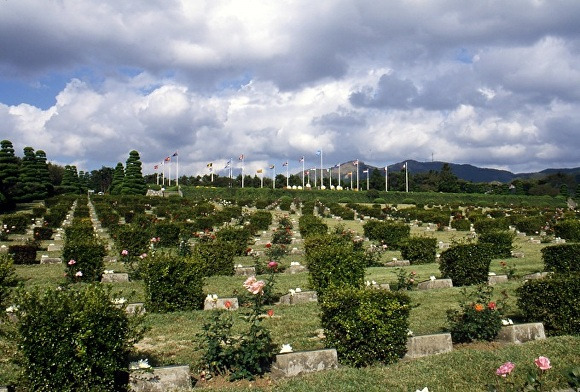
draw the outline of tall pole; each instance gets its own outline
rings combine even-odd
[[[409,192],[408,175],[408,162],[405,162],[405,169],[406,185],[406,192]]]
[[[261,177],[261,184],[260,188],[263,188],[263,170],[260,171]]]
[[[287,160],[284,165],[286,166],[286,172],[287,170],[286,179],[286,188],[289,188],[289,163]]]
[[[275,189],[275,165],[273,165],[271,166],[272,170],[272,184],[273,182],[272,188]]]
[[[358,192],[359,190],[359,161],[357,158],[356,165],[357,173],[356,188]]]
[[[241,188],[244,188],[244,155],[243,153],[240,157],[241,163]]]
[[[320,154],[320,169],[321,173],[320,178],[321,189],[324,184],[323,179],[323,154],[322,149],[319,150]]]
[[[350,177],[350,188],[352,191],[353,185],[353,181],[352,172],[349,173]]]
[[[388,166],[385,166],[385,191],[388,192]]]
[[[339,162],[338,167],[338,187],[342,186],[341,185],[341,175],[340,170],[341,166]]]
[[[329,189],[333,188],[332,187],[332,168],[327,169],[329,170]]]
[[[179,158],[178,151],[175,152],[176,158],[176,185],[179,189]]]
[[[311,169],[314,170],[314,188],[318,187],[317,186],[317,169],[315,168]]]
[[[304,190],[305,184],[305,169],[304,156],[301,156],[303,157],[299,160],[302,162],[302,187]]]
[[[370,178],[368,169],[365,171],[367,175],[367,192],[369,189],[369,180]]]

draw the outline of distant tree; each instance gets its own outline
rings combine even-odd
[[[370,189],[379,190],[384,190],[385,188],[385,179],[378,168],[374,168],[370,174],[369,183],[369,187]]]
[[[142,165],[139,154],[135,149],[129,152],[129,156],[126,162],[126,168],[122,186],[121,189],[121,194],[130,195],[145,195],[147,188],[142,173]]]
[[[36,162],[36,169],[39,182],[43,185],[46,191],[48,196],[54,195],[54,187],[52,183],[50,173],[48,167],[47,161],[46,154],[43,150],[37,150],[35,154]]]
[[[577,184],[575,192],[575,198],[576,200],[580,200],[580,183],[578,184]]]
[[[112,180],[110,187],[109,192],[112,195],[117,195],[121,194],[121,189],[123,184],[125,173],[125,171],[122,163],[118,162],[114,170]]]
[[[15,155],[13,146],[11,142],[7,140],[2,140],[0,143],[0,193],[5,196],[5,203],[10,204],[10,201],[14,195],[14,188],[18,180],[19,168],[18,158]]]
[[[569,195],[568,186],[565,184],[561,184],[560,187],[559,191],[560,195],[566,197],[566,199]]]
[[[64,175],[65,169],[64,167],[50,162],[48,162],[47,165],[51,181],[54,187],[60,186]]]
[[[48,194],[44,185],[38,177],[36,157],[33,147],[24,147],[24,153],[19,170],[19,174],[18,181],[15,188],[15,195],[14,200],[16,201],[25,202],[35,200],[40,200],[46,198]]]
[[[66,165],[64,169],[65,169],[62,180],[60,188],[60,193],[66,193],[79,194],[81,190],[79,180],[78,174],[76,166],[72,165]]]
[[[98,170],[91,171],[90,176],[89,188],[93,189],[97,192],[104,192],[108,190],[111,185],[113,177],[114,169],[110,167],[101,166],[103,167]]]
[[[456,175],[452,171],[451,167],[448,163],[444,163],[439,174],[439,178],[438,191],[440,192],[453,193],[457,193],[459,190],[458,179]]]

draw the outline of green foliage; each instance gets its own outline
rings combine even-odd
[[[24,264],[37,264],[36,259],[36,254],[38,250],[38,244],[32,241],[25,244],[19,244],[9,245],[8,249],[8,253],[13,257],[14,263],[19,265]]]
[[[113,175],[112,181],[110,186],[109,193],[112,195],[117,195],[121,194],[121,191],[125,174],[124,168],[122,163],[118,162],[114,170]]]
[[[345,286],[362,287],[364,282],[365,266],[365,261],[360,252],[353,250],[353,242],[335,234],[324,234],[326,235],[310,236],[305,241],[306,258],[305,258],[309,272],[309,281],[312,288],[317,291],[318,296],[322,297],[327,289],[333,286]]]
[[[66,165],[59,191],[62,193],[80,194],[80,184],[76,166],[72,165]]]
[[[469,231],[471,226],[471,222],[467,219],[453,219],[451,222],[451,227],[459,231]]]
[[[541,250],[542,254],[542,258],[545,266],[545,271],[550,271],[558,273],[576,273],[580,272],[580,243],[572,243],[568,244],[562,244],[549,246],[545,247]]]
[[[304,215],[299,218],[299,231],[302,237],[305,238],[312,236],[326,234],[328,231],[328,226],[319,218],[313,215]]]
[[[52,237],[53,233],[53,229],[48,227],[34,227],[33,231],[34,239],[37,241],[46,240],[50,240]]]
[[[539,216],[524,216],[516,217],[514,223],[517,229],[521,232],[531,235],[535,233],[538,233],[543,230],[546,225],[546,217],[537,215]]]
[[[330,209],[331,214],[332,214],[341,218],[344,220],[354,220],[355,213],[352,209],[348,208],[345,207],[337,203],[330,203],[326,206]]]
[[[134,225],[122,225],[112,231],[112,237],[114,240],[117,248],[120,252],[127,249],[129,258],[134,261],[141,255],[147,252],[149,248],[151,236],[149,229],[139,227]]]
[[[476,244],[460,244],[451,247],[441,253],[439,268],[444,278],[451,278],[454,286],[463,286],[487,283],[489,268],[491,261],[490,253],[487,246]]]
[[[63,260],[66,264],[66,276],[69,282],[91,282],[100,281],[102,275],[104,271],[104,263],[103,258],[106,254],[104,243],[93,237],[72,241],[66,240],[63,249]]]
[[[289,227],[279,227],[273,232],[272,237],[272,243],[275,244],[283,244],[287,245],[292,243],[292,237],[293,233]]]
[[[173,223],[157,223],[154,228],[155,236],[160,239],[158,245],[164,247],[174,247],[178,245],[179,241],[180,232],[180,228],[177,224]]]
[[[205,277],[220,275],[230,276],[234,274],[234,258],[237,252],[235,245],[226,242],[216,241],[210,241],[208,242],[200,242],[196,243],[191,252],[193,260],[194,258],[199,266],[201,272]]]
[[[2,218],[2,222],[6,229],[12,234],[22,234],[26,233],[27,228],[31,223],[33,217],[29,214],[20,213],[16,214],[4,215]]]
[[[511,252],[513,248],[513,240],[515,239],[515,235],[513,232],[505,230],[497,230],[493,231],[487,231],[480,234],[477,241],[481,244],[489,244],[489,248],[491,252],[491,258],[507,258],[511,257]]]
[[[0,145],[0,194],[3,194],[8,200],[12,199],[14,192],[14,188],[18,180],[18,160],[14,153],[14,149],[12,143],[8,140],[1,140]]]
[[[8,299],[10,298],[12,287],[16,286],[17,282],[17,278],[13,264],[13,258],[8,254],[4,253],[0,253],[0,309],[4,309],[8,304]],[[0,319],[5,315],[5,311],[0,314]]]
[[[234,250],[236,255],[240,256],[245,254],[249,241],[252,236],[251,232],[245,227],[233,227],[229,226],[224,228],[223,228],[216,233],[216,238],[219,242],[224,244],[228,244],[232,246]]]
[[[129,154],[126,164],[125,174],[121,188],[120,193],[124,195],[145,195],[147,188],[145,181],[142,175],[142,165],[139,154],[136,150],[132,150]]]
[[[145,257],[141,262],[141,267],[145,288],[145,308],[151,312],[162,313],[185,310],[196,310],[201,309],[204,301],[203,290],[203,274],[199,264],[190,259],[162,254]]]
[[[109,292],[99,285],[84,285],[77,288],[53,289],[41,293],[36,290],[20,292],[18,300],[18,339],[20,360],[26,385],[30,391],[101,391],[122,390],[126,381],[121,377],[127,370],[128,356],[132,347],[143,335],[140,316],[130,319],[122,306],[113,305]]]
[[[410,237],[401,244],[401,254],[403,258],[409,260],[411,264],[426,264],[435,262],[437,246],[437,240],[433,237]]]
[[[379,363],[387,364],[395,362],[405,354],[409,324],[408,319],[410,311],[410,299],[404,293],[373,289],[362,289],[350,286],[330,288],[326,293],[320,306],[322,311],[321,324],[326,334],[325,346],[336,348],[340,362],[353,366],[359,367]]]
[[[524,283],[524,285],[517,289],[517,305],[525,321],[542,322],[547,333],[551,335],[580,335],[580,308],[577,301],[580,297],[580,278],[579,274],[565,275],[558,274],[552,277],[535,280],[530,280]]]
[[[561,238],[568,240],[566,241],[580,242],[580,220],[567,219],[558,222],[554,227],[554,235]]]
[[[82,241],[87,239],[91,239],[95,237],[95,233],[90,219],[82,219],[80,220],[75,218],[72,225],[65,227],[65,240],[73,242]]]
[[[249,220],[251,225],[259,230],[267,230],[272,223],[273,218],[271,212],[267,211],[257,211],[249,216]]]
[[[490,232],[490,231],[507,230],[509,229],[509,222],[505,219],[499,218],[495,219],[491,218],[482,218],[484,219],[479,219],[474,222],[474,227],[475,231],[479,234]]]
[[[502,301],[492,301],[491,298],[493,291],[492,287],[485,285],[480,285],[473,292],[468,294],[465,289],[462,290],[463,298],[460,303],[460,310],[447,310],[447,318],[452,338],[454,343],[468,343],[474,341],[491,341],[497,336],[502,326],[503,310],[504,305]]]
[[[36,156],[32,147],[24,147],[24,153],[19,170],[18,182],[15,186],[15,193],[14,200],[21,202],[25,202],[47,198],[48,192],[42,178],[39,177]]]
[[[404,223],[372,220],[367,222],[363,225],[364,235],[371,240],[375,240],[387,245],[392,249],[398,249],[403,242],[409,238],[410,234],[410,227]]]

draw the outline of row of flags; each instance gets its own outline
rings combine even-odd
[[[167,185],[171,186],[171,166],[172,158],[175,158],[176,162],[175,174],[175,178],[174,182],[176,186],[179,186],[179,155],[177,150],[171,155],[169,155],[162,160],[160,164],[155,164],[154,169],[157,173],[157,185],[160,185],[160,179],[162,183],[162,185],[165,185],[167,179]],[[161,180],[157,171],[158,171],[161,166],[162,169]],[[167,177],[165,173],[166,173],[165,166],[167,166]]]

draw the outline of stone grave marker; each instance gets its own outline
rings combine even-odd
[[[182,366],[172,366],[153,368],[151,372],[144,370],[139,370],[131,371],[129,378],[129,384],[131,391],[140,392],[161,392],[183,390],[190,390],[192,386],[189,366],[186,365]]]
[[[423,282],[418,283],[417,288],[420,290],[427,290],[453,287],[452,280],[450,279],[436,279],[432,280],[428,280]]]
[[[407,352],[403,359],[413,359],[438,354],[450,352],[453,350],[451,334],[449,333],[415,336],[410,337],[407,341]]]
[[[276,355],[274,363],[272,365],[271,374],[272,378],[291,377],[308,373],[338,368],[338,361],[336,349],[320,349],[322,350],[305,351],[285,353]]]
[[[489,275],[488,278],[488,285],[493,285],[503,283],[507,283],[508,281],[508,276],[506,275]]]
[[[301,304],[302,303],[317,302],[318,300],[316,291],[302,291],[286,294],[280,297],[280,304],[289,305]]]
[[[204,301],[204,310],[212,310],[216,309],[231,310],[236,310],[239,308],[238,297],[230,298],[220,298],[210,299],[208,295]]]
[[[125,282],[129,282],[129,274],[127,273],[118,273],[112,272],[114,273],[104,273],[101,278],[101,282],[104,283],[114,283]]]
[[[517,324],[505,326],[502,327],[495,341],[520,344],[529,341],[544,339],[546,338],[543,323],[527,323],[525,324]]]

